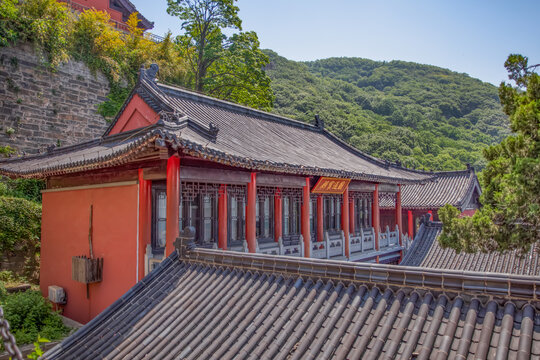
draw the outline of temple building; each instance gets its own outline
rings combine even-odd
[[[423,218],[413,245],[407,251],[399,265],[427,268],[459,270],[465,271],[497,273],[519,275],[536,276],[540,276],[540,244],[536,243],[532,245],[528,252],[523,253],[519,250],[500,252],[496,251],[490,252],[464,253],[458,253],[454,250],[450,248],[442,248],[439,243],[438,238],[442,230],[442,223]]]
[[[479,198],[481,194],[481,190],[479,182],[473,167],[468,166],[466,170],[454,171],[433,172],[434,181],[406,185],[402,186],[402,193],[401,197],[403,232],[408,234],[409,238],[415,238],[422,218],[426,213],[431,214],[434,221],[439,221],[438,209],[447,204],[449,204],[459,209],[463,216],[472,216],[480,206]],[[383,198],[380,204],[381,214],[381,219],[380,221],[382,228],[388,227],[393,228],[396,224],[396,219],[394,209],[394,203]]]
[[[149,30],[153,28],[154,24],[137,11],[135,5],[128,0],[57,0],[60,2],[66,3],[75,12],[80,13],[90,9],[94,9],[99,11],[103,11],[109,14],[111,23],[118,29],[126,32],[128,31],[128,27],[126,23],[131,14],[137,12],[139,20],[139,27],[145,30]]]
[[[462,271],[298,258],[196,248],[189,240],[189,227],[174,244],[179,248],[143,280],[92,321],[43,356],[50,360],[77,359],[373,359],[540,359],[539,277],[533,276],[504,275],[474,271]]]
[[[431,173],[409,169],[374,158],[355,149],[325,130],[323,120],[318,118],[313,125],[245,107],[160,83],[156,79],[157,65],[142,70],[138,82],[117,116],[102,137],[77,145],[51,149],[45,154],[0,161],[0,174],[12,177],[41,178],[46,180],[43,201],[40,286],[44,295],[56,294],[55,301],[63,306],[64,315],[83,323],[93,318],[127,291],[171,253],[180,228],[195,227],[195,242],[198,247],[275,255],[397,264],[402,256],[404,234],[402,220],[402,187],[431,182],[436,177]],[[381,202],[392,205],[395,227],[381,227]]]

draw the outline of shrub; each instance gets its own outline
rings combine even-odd
[[[31,343],[37,340],[39,335],[52,340],[61,338],[67,334],[68,328],[63,325],[61,317],[57,313],[52,311],[52,305],[45,299],[44,299],[39,291],[26,291],[26,292],[11,294],[7,296],[1,301],[4,310],[5,316],[19,345]]]
[[[29,0],[25,1],[13,0],[3,0],[0,3],[0,46],[6,46],[27,41],[34,44],[39,54],[43,56],[45,64],[54,68],[62,62],[68,60],[68,45],[67,40],[70,29],[70,12],[66,5],[55,0]]]
[[[40,203],[42,198],[41,194],[41,190],[45,189],[45,182],[40,179],[10,179],[5,177],[0,179],[0,196],[16,197],[23,198],[27,200],[36,202]]]
[[[17,250],[27,250],[33,252],[38,252],[41,223],[41,208],[40,204],[25,199],[12,197],[0,197],[0,253]]]

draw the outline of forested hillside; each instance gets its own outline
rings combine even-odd
[[[317,113],[328,129],[356,147],[372,155],[392,161],[399,161],[410,167],[438,170],[462,169],[468,163],[483,169],[482,147],[498,142],[509,133],[506,116],[502,112],[496,87],[463,74],[432,66],[400,61],[380,62],[358,58],[335,58],[301,63],[288,60],[269,50],[264,50],[271,60],[266,70],[272,81],[271,85],[275,95],[273,112],[312,123]]]

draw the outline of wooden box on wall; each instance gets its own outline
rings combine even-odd
[[[103,258],[90,259],[85,256],[72,256],[72,279],[79,282],[87,284],[91,283],[102,282]]]

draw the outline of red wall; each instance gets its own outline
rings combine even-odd
[[[44,296],[48,297],[48,285],[57,285],[63,287],[67,295],[67,303],[64,308],[64,315],[79,322],[85,323],[89,321],[122,295],[136,283],[137,215],[137,194],[138,188],[136,184],[123,186],[52,192],[43,193],[40,288]],[[88,285],[90,298],[86,299],[86,284],[71,280],[71,256],[89,255],[89,213],[91,204],[93,204],[93,245],[94,257],[104,257],[103,282]]]
[[[108,12],[111,18],[111,19],[115,20],[119,22],[123,22],[122,17],[122,13],[116,10],[110,9],[109,6],[110,0],[72,0],[73,3],[79,4],[89,8],[94,8],[97,10]]]
[[[159,117],[157,113],[151,108],[146,103],[139,95],[135,94],[124,110],[113,128],[110,132],[110,135],[122,132],[140,128],[156,123]]]

